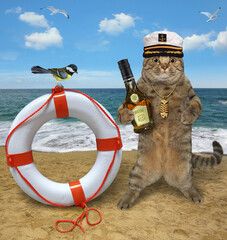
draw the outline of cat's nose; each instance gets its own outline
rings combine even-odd
[[[166,65],[162,66],[163,69],[165,70],[169,67]]]

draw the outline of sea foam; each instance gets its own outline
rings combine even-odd
[[[227,105],[227,100],[219,100],[219,104],[220,103],[224,105]]]
[[[46,152],[59,152],[82,151],[96,150],[96,138],[94,134],[90,128],[83,122],[79,121],[59,121],[53,120],[46,123],[39,129],[34,138],[32,146],[32,150]],[[197,127],[193,127],[192,134],[192,148],[193,152],[212,152],[212,142],[215,140],[221,143],[223,147],[224,153],[227,153],[227,129],[217,128]],[[133,128],[131,124],[127,125],[119,125],[120,130],[123,144],[123,149],[128,151],[133,150],[137,150],[138,144],[138,134],[133,133]],[[11,122],[1,122],[0,133],[0,146],[4,146],[10,128]]]

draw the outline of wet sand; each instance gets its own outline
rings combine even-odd
[[[211,170],[194,170],[194,179],[195,185],[203,196],[205,201],[201,204],[195,204],[190,202],[176,189],[168,185],[162,180],[146,188],[130,210],[122,211],[118,210],[116,206],[119,200],[127,189],[129,173],[136,160],[136,151],[123,152],[123,157],[121,166],[118,175],[110,187],[100,196],[96,199],[88,203],[88,207],[98,209],[102,215],[102,222],[95,226],[89,226],[84,218],[82,225],[85,231],[85,235],[78,226],[71,232],[63,234],[58,232],[55,228],[55,222],[60,219],[66,219],[75,220],[81,215],[84,210],[78,207],[60,208],[44,205],[32,199],[21,190],[14,180],[6,164],[5,152],[3,147],[0,148],[0,158],[1,162],[0,167],[0,240],[54,239],[83,239],[92,240],[96,239],[113,240],[183,240],[187,239],[194,240],[222,240],[227,239],[227,191],[226,187],[227,179],[227,156],[224,156],[221,165]],[[33,152],[36,166],[43,175],[54,181],[61,182],[68,182],[78,180],[87,173],[93,165],[96,158],[96,152],[92,151],[88,152],[56,153],[47,153]],[[89,218],[91,222],[97,221],[98,217],[95,213],[91,212]],[[70,225],[63,224],[61,229],[67,229]]]

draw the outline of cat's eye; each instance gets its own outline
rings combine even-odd
[[[172,64],[173,63],[176,61],[173,57],[171,60]]]
[[[158,61],[158,59],[157,58],[153,58],[153,62],[157,63]]]

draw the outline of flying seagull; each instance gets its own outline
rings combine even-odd
[[[200,11],[198,12],[208,17],[209,19],[206,21],[209,22],[217,18],[218,16],[217,15],[218,11],[222,8],[220,6],[217,11],[213,14],[212,14],[208,12],[202,12]]]
[[[54,7],[50,6],[46,7],[40,8],[41,10],[44,9],[48,9],[52,11],[50,15],[52,15],[57,13],[61,13],[64,14],[69,20],[69,16],[67,12],[63,10],[55,9]]]

